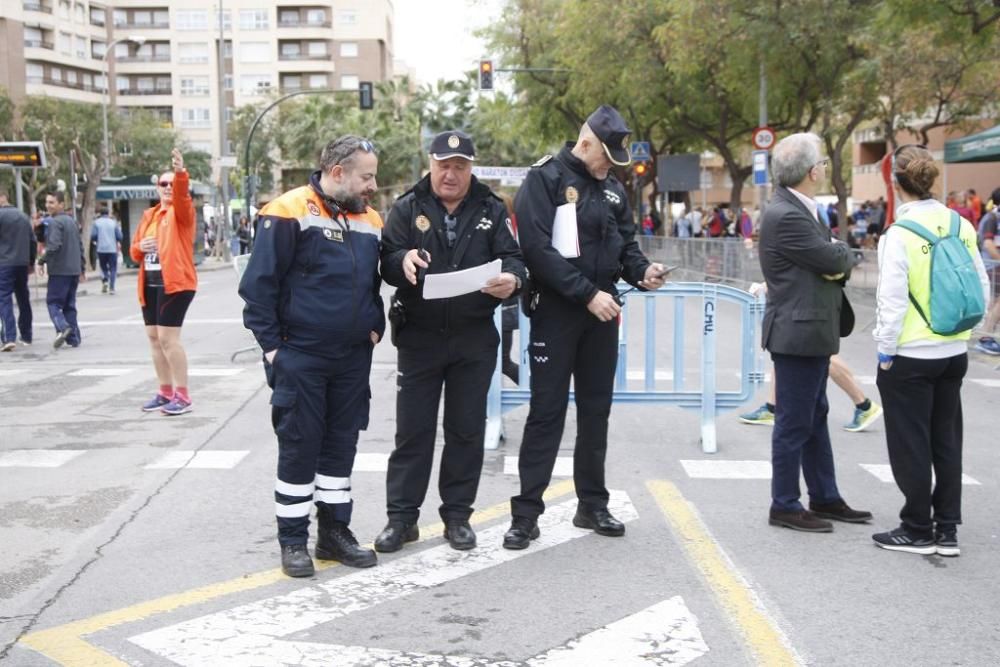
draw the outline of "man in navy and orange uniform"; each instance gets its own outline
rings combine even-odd
[[[350,479],[360,430],[367,429],[370,399],[369,380],[373,347],[383,336],[385,321],[378,269],[382,219],[367,203],[376,190],[377,157],[372,142],[349,134],[327,144],[320,157],[320,169],[312,174],[309,184],[285,193],[260,210],[254,250],[238,289],[245,302],[244,323],[254,334],[264,353],[265,374],[272,391],[272,421],[279,447],[275,500],[283,572],[292,577],[312,576],[315,569],[306,547],[311,503],[316,503],[319,528],[315,551],[317,559],[337,561],[356,568],[376,565],[376,553],[360,547],[349,527],[352,507]]]

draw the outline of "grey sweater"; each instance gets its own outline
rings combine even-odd
[[[84,261],[83,250],[80,231],[75,221],[68,215],[64,213],[52,217],[48,225],[46,240],[45,258],[49,275],[78,275],[83,271]]]
[[[12,206],[1,206],[0,211],[0,267],[27,266],[35,262],[36,246],[33,231],[29,218],[20,210]]]

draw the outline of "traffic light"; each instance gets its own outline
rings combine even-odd
[[[359,94],[360,110],[369,110],[373,108],[373,83],[368,81],[359,82]]]
[[[649,170],[647,163],[643,162],[638,162],[634,164],[633,170],[634,176],[638,179],[642,179],[648,174]]]
[[[493,66],[491,60],[481,60],[479,68],[479,86],[480,90],[493,90]]]

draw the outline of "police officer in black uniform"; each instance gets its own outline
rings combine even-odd
[[[578,424],[574,458],[574,478],[579,505],[573,524],[609,536],[623,536],[625,526],[609,513],[604,474],[608,424],[618,349],[618,316],[620,312],[615,285],[620,278],[644,290],[662,286],[665,268],[644,258],[634,239],[635,228],[624,186],[609,172],[613,165],[627,165],[631,159],[627,148],[630,131],[615,108],[602,105],[587,119],[576,143],[569,142],[556,157],[546,156],[534,165],[516,196],[515,205],[520,243],[533,281],[530,346],[531,400],[519,455],[520,494],[511,499],[513,522],[502,543],[506,549],[525,549],[539,534],[537,519],[544,510],[542,495],[549,483],[563,433],[571,376],[574,382]],[[557,207],[566,205],[575,216],[579,243],[579,257],[565,257],[553,247],[553,225]]]
[[[389,311],[398,358],[395,450],[390,456],[387,473],[387,525],[374,542],[378,552],[392,552],[418,537],[417,521],[431,475],[439,400],[444,385],[444,444],[439,475],[440,514],[445,524],[444,536],[455,550],[472,549],[477,538],[469,523],[482,468],[487,394],[496,365],[499,336],[492,317],[502,300],[518,292],[527,276],[504,203],[470,172],[475,153],[472,139],[461,131],[447,131],[436,136],[430,146],[430,173],[394,203],[387,220],[381,257],[383,280],[398,288]],[[477,266],[501,258],[503,271],[480,291],[450,298],[425,300],[423,296],[423,275],[445,273]]]

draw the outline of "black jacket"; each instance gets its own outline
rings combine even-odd
[[[842,285],[849,276],[854,263],[850,248],[845,244],[831,242],[830,231],[814,217],[804,204],[787,188],[778,186],[766,210],[760,230],[759,245],[759,258],[767,289],[767,306],[763,322],[762,346],[771,352],[799,356],[827,356],[837,353],[842,332],[842,317],[854,317],[849,304],[843,294]],[[827,276],[844,275],[838,280],[823,278]]]
[[[502,260],[502,271],[514,274],[523,282],[528,278],[517,243],[513,237],[505,205],[492,191],[473,176],[467,197],[457,210],[456,241],[453,249],[448,248],[444,217],[446,210],[432,192],[429,174],[395,201],[389,214],[383,236],[381,256],[381,273],[386,283],[397,287],[396,295],[405,308],[407,324],[434,331],[458,330],[490,320],[500,300],[484,293],[477,292],[447,299],[424,300],[422,296],[423,281],[419,280],[415,287],[406,280],[402,266],[403,258],[410,249],[418,248],[426,250],[432,258],[427,272],[437,274],[475,267],[498,258]],[[428,231],[420,232],[416,226],[416,219],[422,215],[432,224]]]
[[[650,262],[642,253],[634,239],[635,227],[626,192],[620,182],[611,174],[603,181],[593,178],[579,159],[571,153],[572,143],[568,143],[555,158],[544,158],[538,161],[529,172],[515,200],[519,239],[534,287],[543,295],[551,293],[573,303],[585,305],[601,290],[616,294],[615,284],[621,277],[634,286],[643,279]],[[572,199],[575,192],[580,258],[564,258],[552,245],[552,230],[557,206],[568,203],[567,191]]]

